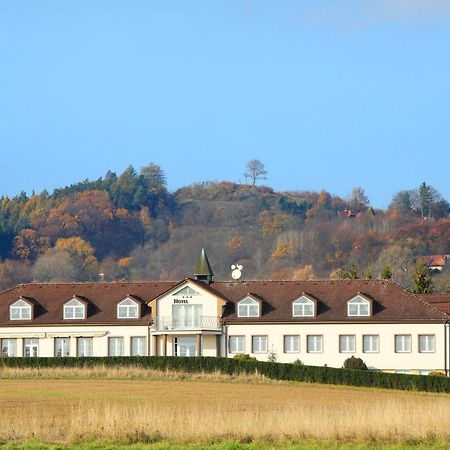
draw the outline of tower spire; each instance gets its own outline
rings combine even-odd
[[[194,273],[194,277],[196,280],[208,282],[210,284],[213,280],[214,273],[213,272],[204,248],[203,247],[201,253],[196,265]]]

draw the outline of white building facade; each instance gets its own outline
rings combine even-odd
[[[195,278],[174,282],[25,284],[0,293],[0,340],[3,357],[146,356],[222,356],[231,358],[238,354],[247,354],[260,360],[274,360],[284,363],[301,362],[306,365],[340,367],[351,356],[360,357],[370,369],[402,373],[427,374],[433,371],[449,372],[449,314],[388,280],[290,281],[248,281],[214,282],[210,265],[204,252],[195,271]]]

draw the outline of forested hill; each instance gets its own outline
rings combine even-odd
[[[242,263],[244,279],[303,279],[336,277],[340,268],[351,267],[361,277],[378,277],[387,264],[391,267],[394,281],[410,288],[416,261],[425,255],[450,255],[450,205],[430,186],[423,182],[416,190],[393,193],[393,199],[387,210],[373,210],[362,188],[354,188],[351,198],[343,199],[323,192],[274,192],[270,187],[223,182],[195,184],[169,193],[163,169],[150,163],[138,172],[130,166],[120,175],[110,172],[96,181],[86,180],[71,186],[28,196],[23,193],[14,198],[2,197],[0,201],[0,241],[1,247],[0,288],[4,289],[21,282],[50,281],[177,279],[191,275],[201,247],[206,248],[217,279],[230,279],[230,264]],[[450,261],[443,273],[434,277],[435,291],[450,291]]]

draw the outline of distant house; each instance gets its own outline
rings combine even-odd
[[[430,271],[442,271],[446,264],[450,256],[450,255],[430,255],[428,256],[424,256],[418,259],[419,262],[422,262],[426,264]]]
[[[355,218],[361,215],[361,212],[359,211],[354,211],[347,209],[343,209],[345,210],[338,211],[337,213],[340,218],[344,219]]]

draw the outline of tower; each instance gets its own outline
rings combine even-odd
[[[196,265],[194,273],[194,278],[197,280],[207,282],[209,285],[213,280],[214,273],[213,272],[205,251],[203,247],[201,253]]]

